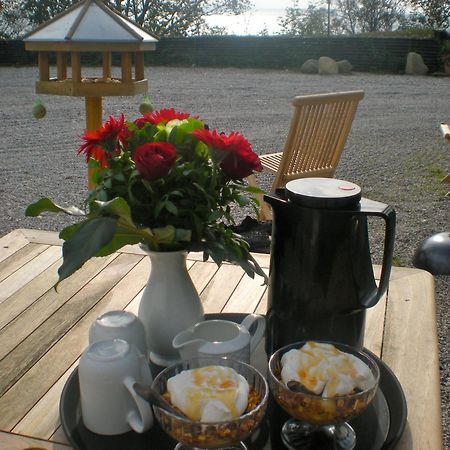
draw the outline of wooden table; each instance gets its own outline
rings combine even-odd
[[[32,230],[16,230],[0,239],[0,449],[15,450],[31,447],[59,450],[70,448],[60,424],[58,408],[61,391],[68,377],[77,365],[79,356],[87,344],[88,328],[95,318],[106,311],[119,308],[137,312],[140,297],[149,275],[149,259],[138,247],[127,247],[108,257],[91,259],[80,271],[60,284],[57,293],[52,287],[57,279],[57,269],[61,263],[61,244],[56,233]],[[433,277],[425,271],[407,268],[393,268],[387,297],[368,312],[365,346],[379,356],[395,373],[403,388],[408,403],[408,422],[398,449],[437,450],[442,448],[438,356]],[[266,287],[261,284],[262,278],[253,280],[245,275],[240,267],[224,264],[219,268],[212,262],[202,262],[201,255],[190,254],[188,261],[191,276],[201,295],[205,312],[266,312]],[[269,255],[255,254],[262,267],[268,272]]]

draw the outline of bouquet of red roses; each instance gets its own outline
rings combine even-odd
[[[243,206],[251,204],[256,210],[258,203],[253,196],[259,190],[246,184],[243,179],[262,167],[258,156],[244,137],[235,131],[227,135],[210,129],[198,118],[168,108],[143,115],[133,122],[126,122],[123,114],[118,118],[110,117],[99,130],[85,132],[79,152],[85,154],[90,167],[94,168],[92,181],[94,185],[85,202],[85,211],[75,207],[60,207],[46,197],[27,207],[26,215],[36,216],[45,211],[66,213],[78,219],[76,223],[65,228],[59,233],[63,241],[63,263],[59,270],[59,282],[78,270],[91,256],[105,256],[128,244],[142,244],[154,251],[203,251],[206,258],[210,256],[218,264],[225,260],[238,263],[251,277],[256,273],[265,276],[250,254],[247,242],[232,230],[233,218],[231,212],[231,205]]]

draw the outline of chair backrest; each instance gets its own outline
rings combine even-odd
[[[347,139],[359,102],[364,96],[364,91],[358,91],[320,94],[304,96],[298,96],[293,99],[294,112],[279,167],[272,186],[272,190],[285,185],[287,181],[298,178],[307,177],[333,177]]]

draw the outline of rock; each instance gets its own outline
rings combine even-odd
[[[353,67],[351,63],[347,60],[342,60],[337,62],[338,67],[340,75],[341,74],[350,74],[352,71]]]
[[[317,60],[313,59],[307,59],[309,60],[305,61],[301,67],[301,73],[308,74],[317,74],[319,71],[319,64]]]
[[[406,66],[405,73],[411,75],[423,75],[427,74],[429,69],[424,63],[422,58],[420,54],[413,52],[409,52],[407,56]]]
[[[339,72],[339,68],[337,62],[331,58],[324,56],[325,57],[320,57],[318,63],[319,70],[318,71],[319,74],[327,75],[338,74]]]

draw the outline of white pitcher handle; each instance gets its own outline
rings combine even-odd
[[[244,319],[241,324],[241,326],[245,327],[249,332],[252,336],[250,342],[250,353],[254,350],[261,340],[264,334],[265,330],[265,325],[266,325],[264,316],[257,314],[248,314]],[[258,322],[257,323],[256,327],[253,333],[254,334],[250,333],[250,329],[254,322]]]
[[[124,384],[127,389],[131,395],[137,407],[137,411],[134,409],[128,412],[127,417],[127,421],[133,430],[138,433],[142,433],[146,431],[152,427],[153,423],[153,415],[150,404],[149,402],[145,400],[136,393],[133,387],[136,381],[133,377],[127,376],[124,380]]]

